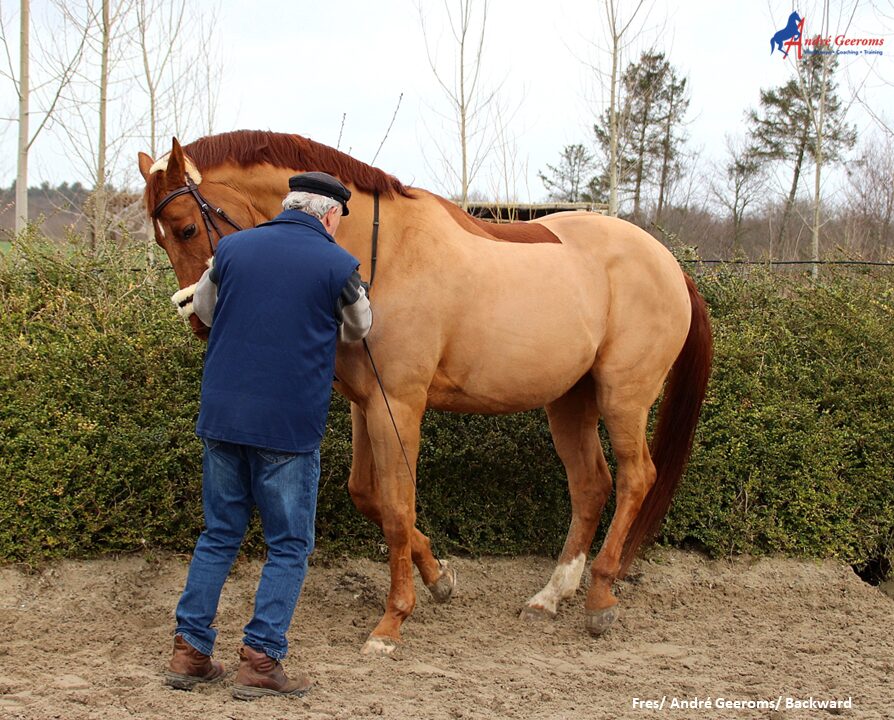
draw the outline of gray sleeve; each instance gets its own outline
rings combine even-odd
[[[338,312],[340,325],[339,334],[339,339],[344,342],[356,342],[366,337],[372,325],[372,312],[367,293],[367,286],[361,282],[359,273],[356,269],[345,285],[338,302]]]
[[[217,300],[217,286],[215,283],[216,277],[213,266],[204,273],[198,282],[195,287],[193,299],[193,311],[206,326],[210,328],[212,324],[213,315]]]

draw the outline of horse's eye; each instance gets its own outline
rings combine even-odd
[[[194,236],[196,232],[196,224],[191,224],[186,226],[182,232],[182,235],[185,240],[188,240]]]

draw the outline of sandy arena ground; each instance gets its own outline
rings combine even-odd
[[[119,720],[124,718],[218,720],[317,718],[533,719],[714,718],[894,718],[894,600],[858,579],[850,569],[834,562],[814,563],[780,559],[711,561],[690,553],[655,549],[620,587],[622,617],[607,636],[594,640],[583,631],[583,590],[551,621],[519,621],[518,610],[548,579],[553,563],[546,558],[456,559],[459,587],[449,605],[435,605],[417,580],[417,610],[404,627],[404,641],[395,658],[366,658],[358,650],[380,614],[387,585],[387,565],[363,559],[311,569],[290,635],[292,647],[285,669],[303,667],[317,683],[304,699],[270,698],[247,703],[230,698],[231,679],[189,693],[163,687],[160,676],[170,652],[173,609],[186,576],[186,557],[134,557],[58,564],[34,574],[15,567],[0,568],[0,717],[33,720]],[[215,656],[234,669],[241,627],[249,616],[260,563],[242,561],[225,587],[219,614],[220,635]],[[776,701],[782,696],[781,710],[723,708],[673,709],[676,700]],[[786,698],[809,700],[852,699],[853,709],[785,710]],[[634,698],[662,701],[662,710],[633,707]]]

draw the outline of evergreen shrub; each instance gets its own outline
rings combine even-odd
[[[174,313],[168,298],[176,284],[167,259],[159,250],[136,245],[87,249],[80,237],[63,246],[50,244],[33,228],[0,258],[0,349],[0,561],[25,562],[152,549],[190,552],[201,529],[201,445],[194,435],[204,347]],[[712,313],[716,346],[715,366],[691,462],[659,539],[672,544],[696,544],[714,555],[777,553],[815,557],[835,557],[857,564],[894,556],[894,288],[890,274],[824,271],[820,281],[766,272],[718,272],[697,277]],[[543,410],[502,417],[430,413],[426,414],[418,473],[418,523],[440,553],[558,553],[564,540],[570,510],[563,470],[554,452]],[[351,458],[348,403],[335,395],[323,454],[317,542],[322,554],[382,554],[381,532],[355,510],[346,491]],[[263,547],[256,524],[248,539],[250,551]]]

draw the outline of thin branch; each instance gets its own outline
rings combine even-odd
[[[12,81],[14,86],[17,97],[21,100],[21,90],[19,81],[16,75],[7,37],[5,22],[0,13],[0,41],[3,45],[9,69],[9,74],[4,71],[1,74]]]
[[[26,150],[29,150],[38,136],[52,116],[61,97],[63,92],[70,83],[75,71],[81,60],[89,31],[89,27],[85,27],[81,40],[76,52],[72,57],[70,61],[63,71],[58,86],[48,109],[44,111],[44,116],[41,122],[33,134],[26,146]]]
[[[343,114],[340,126],[338,138],[336,146],[336,149],[339,149],[341,142],[345,125],[346,117],[346,112]]]
[[[395,121],[403,96],[403,91],[400,94],[389,125],[381,142],[370,164],[374,165],[379,154],[383,146],[389,135]]]

